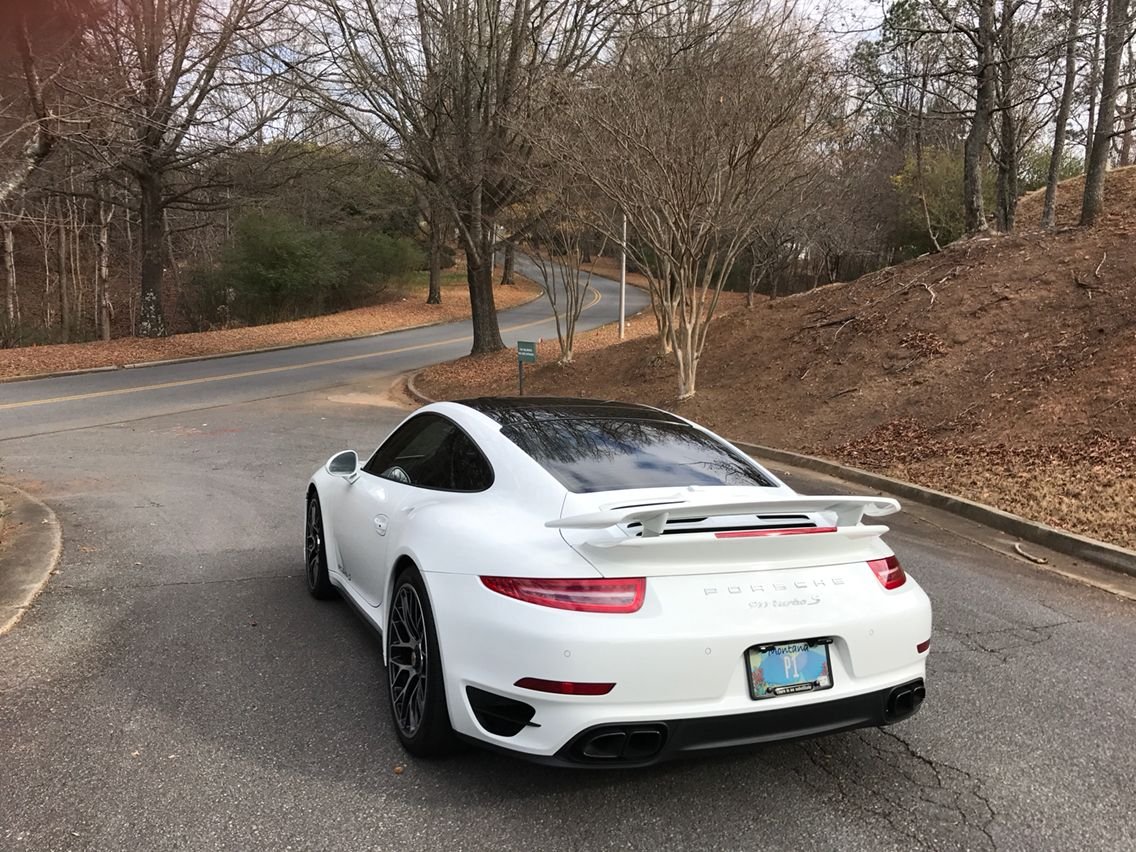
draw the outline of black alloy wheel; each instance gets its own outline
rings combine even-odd
[[[393,595],[387,634],[387,665],[390,706],[398,737],[408,752],[421,757],[438,756],[451,750],[454,740],[447,710],[435,624],[424,584],[417,570],[411,566],[398,577]]]
[[[329,578],[322,514],[318,496],[314,494],[308,497],[305,530],[305,572],[307,587],[311,595],[319,599],[327,599],[335,596],[335,589]]]

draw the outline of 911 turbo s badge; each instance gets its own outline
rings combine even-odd
[[[765,600],[751,600],[748,604],[750,608],[778,608],[808,606],[816,605],[821,602],[821,596],[817,595],[813,595],[807,598],[796,598],[775,600],[771,601]]]

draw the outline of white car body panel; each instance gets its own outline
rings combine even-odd
[[[876,694],[924,679],[926,654],[915,647],[931,637],[931,603],[913,578],[887,591],[866,563],[893,555],[882,539],[886,526],[862,523],[861,514],[882,515],[898,510],[898,503],[884,498],[803,498],[759,465],[773,486],[670,487],[574,494],[501,432],[501,426],[485,414],[459,403],[436,403],[417,411],[438,413],[455,422],[482,451],[495,473],[492,488],[476,493],[433,491],[360,472],[354,480],[319,469],[309,482],[321,501],[330,578],[380,632],[386,630],[387,606],[397,567],[409,559],[422,573],[435,619],[451,724],[460,735],[535,758],[555,759],[577,735],[596,726],[728,717],[801,708]],[[481,576],[560,578],[647,577],[645,602],[637,612],[620,614],[567,611],[525,602],[489,590]],[[745,651],[758,644],[829,638],[832,688],[759,700],[749,697]],[[659,535],[668,519],[643,503],[669,504],[669,518],[707,517],[686,528],[738,523],[764,512],[802,515],[831,532],[723,538],[710,531]],[[533,722],[511,737],[490,733],[479,721],[466,689],[471,686],[535,707]],[[555,681],[615,683],[609,694],[597,696],[551,694],[513,686],[525,676]]]

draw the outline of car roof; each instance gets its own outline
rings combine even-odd
[[[641,404],[617,401],[564,397],[483,397],[456,401],[457,403],[473,409],[490,418],[503,427],[541,420],[593,419],[633,420],[685,424],[683,419],[662,410]]]

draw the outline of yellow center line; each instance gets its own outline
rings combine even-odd
[[[312,361],[296,364],[146,385],[1,404],[0,411],[17,409],[35,406],[99,398],[237,379],[332,365],[403,353],[468,341],[472,339],[472,334],[433,342],[419,344],[383,351]],[[551,317],[504,328],[504,332],[508,333],[552,321]],[[596,289],[593,300],[583,309],[590,309],[601,301],[602,295]]]

